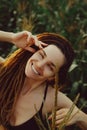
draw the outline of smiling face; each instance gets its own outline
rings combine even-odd
[[[38,81],[42,81],[42,82],[55,76],[56,71],[58,72],[60,68],[64,63],[65,61],[65,57],[64,55],[59,48],[58,48],[54,45],[50,45],[44,48],[45,49],[40,50],[33,54],[26,64],[25,73],[28,78],[31,78]]]

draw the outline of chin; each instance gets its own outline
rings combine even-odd
[[[47,80],[45,80],[41,77],[38,75],[33,74],[25,73],[26,77],[30,79],[30,80],[34,80],[36,83],[36,81],[43,82]]]

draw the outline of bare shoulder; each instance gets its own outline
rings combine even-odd
[[[58,108],[64,108],[62,107],[70,108],[73,103],[71,99],[65,94],[59,91],[58,94],[57,98],[58,96]]]
[[[55,96],[55,88],[54,88],[50,86],[49,85],[48,90],[45,103],[44,106],[44,108],[46,108],[47,113],[48,112],[51,112],[54,106]],[[58,109],[63,107],[70,108],[73,102],[70,100],[72,99],[70,99],[63,93],[59,91],[58,92],[57,99],[58,105]],[[45,110],[46,109],[44,109],[44,110]]]

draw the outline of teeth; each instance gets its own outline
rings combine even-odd
[[[34,73],[39,75],[38,71],[35,69],[33,65],[32,64],[32,69],[34,72]]]

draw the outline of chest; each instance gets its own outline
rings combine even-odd
[[[20,95],[16,104],[14,113],[15,119],[15,123],[11,122],[11,124],[16,125],[20,124],[32,118],[37,112],[38,111],[39,111],[43,101],[44,96],[44,92],[40,90],[39,91],[35,92],[37,91],[29,93],[28,93],[24,95],[25,94],[20,94]],[[11,120],[13,120],[12,118]]]
[[[47,111],[51,110],[51,104],[52,106],[51,101],[53,100],[50,100],[49,91],[47,92],[45,102],[44,99],[44,91],[40,90],[36,91],[35,91],[31,93],[28,93],[24,95],[22,94],[20,95],[15,107],[14,116],[15,114],[15,123],[11,123],[11,124],[16,125],[21,124],[26,121],[30,119],[40,110],[42,103],[43,102],[44,102],[44,106],[42,110],[43,110],[43,114],[44,116],[46,112],[47,114]]]
[[[38,93],[33,92],[29,94],[24,95],[20,95],[20,96],[16,104],[16,109],[15,109],[17,113],[27,113],[27,114],[31,113],[35,113],[37,109],[38,110],[39,110],[42,103],[44,94],[42,92],[38,91],[36,92]]]

